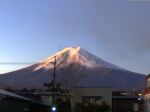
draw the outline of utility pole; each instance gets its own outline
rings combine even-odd
[[[54,112],[57,110],[56,105],[56,55],[54,58],[53,66],[54,64],[53,75],[53,93],[52,102],[52,106],[51,111]]]
[[[54,65],[53,78],[53,89],[54,87],[53,96],[53,103],[55,106],[56,100],[56,55],[54,58]]]

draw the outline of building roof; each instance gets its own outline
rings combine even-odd
[[[10,97],[22,100],[27,101],[38,104],[48,106],[48,105],[42,103],[29,98],[21,96],[11,92],[9,92],[5,90],[0,89],[0,97]]]
[[[0,97],[12,97],[23,100],[29,101],[33,101],[34,100],[21,96],[11,92],[9,92],[5,90],[0,89]]]
[[[116,99],[138,99],[138,96],[114,96],[111,98]]]
[[[135,99],[139,98],[138,94],[134,92],[129,92],[121,91],[117,91],[112,93],[112,98],[115,99]]]

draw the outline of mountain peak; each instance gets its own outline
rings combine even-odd
[[[72,58],[76,56],[77,58],[78,56],[77,55],[79,52],[81,48],[79,47],[68,47],[66,48],[65,48],[51,56],[41,61],[40,60],[39,66],[34,69],[35,71],[41,69],[43,67],[47,69],[51,68],[52,66],[51,67],[50,63],[54,62],[55,58],[55,56],[57,60],[61,60],[59,59],[65,54],[69,54],[68,60],[72,61],[70,60],[74,59]]]
[[[51,56],[46,59],[47,60],[54,60],[54,57],[58,57],[65,53],[69,52],[71,54],[69,55],[74,55],[79,52],[81,48],[79,47],[68,47],[66,48],[65,48],[62,50]]]
[[[77,63],[75,64],[79,63],[78,64],[88,68],[107,68],[116,69],[120,69],[124,70],[123,69],[117,66],[107,62],[103,60],[98,57],[97,57],[84,49],[79,47],[67,47],[48,58],[44,60],[39,63],[39,66],[34,69],[35,71],[41,69],[41,68],[45,68],[46,70],[50,70],[48,69],[53,68],[53,64],[50,64],[54,62],[54,61],[56,57],[57,64],[62,63],[63,63],[63,62],[68,64],[73,63]]]
[[[126,70],[121,68],[106,61],[79,47],[67,47],[69,48],[65,48],[59,52],[48,58],[36,64],[20,70],[13,72],[1,75],[0,78],[0,88],[3,87],[31,88],[43,88],[43,83],[46,83],[52,80],[54,67],[53,63],[56,55],[57,72],[56,70],[56,72],[57,76],[56,81],[60,82],[60,83],[68,85],[72,83],[72,82],[78,87],[108,87],[117,88],[121,89],[124,88],[128,89],[139,88],[143,88],[145,84],[144,80],[145,76],[141,74],[137,74]]]

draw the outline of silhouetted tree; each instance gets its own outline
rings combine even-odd
[[[63,92],[63,89],[61,87],[61,83],[56,83],[55,87],[57,88],[54,88],[54,82],[52,80],[50,83],[46,83],[42,84],[44,85],[45,88],[46,86],[46,90],[44,91],[51,92],[55,91],[58,92]]]

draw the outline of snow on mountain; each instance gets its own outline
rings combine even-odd
[[[54,58],[56,55],[57,59],[57,63],[61,63],[61,61],[64,61],[68,63],[76,62],[77,64],[77,62],[81,64],[83,66],[91,68],[99,67],[102,68],[107,68],[118,69],[123,70],[123,69],[119,67],[105,61],[95,56],[82,48],[78,47],[68,47],[70,48],[66,48],[50,57],[40,62],[39,66],[33,70],[35,70],[35,71],[41,68],[50,69],[48,68],[53,68],[52,64],[49,64],[54,61]]]
[[[56,56],[56,66],[57,82],[61,82],[63,86],[64,85],[70,85],[74,83],[74,86],[87,87],[110,87],[118,89],[129,89],[140,88],[144,88],[145,84],[145,75],[140,74],[131,72],[126,70],[122,68],[107,62],[101,59],[90,53],[84,49],[79,47],[70,47],[64,49],[48,58],[44,60],[43,60],[36,64],[20,70],[4,74],[0,76],[0,87],[3,88],[9,87],[18,88],[24,88],[22,87],[31,88],[43,88],[43,83],[49,82],[52,80],[53,76],[53,64]]]

